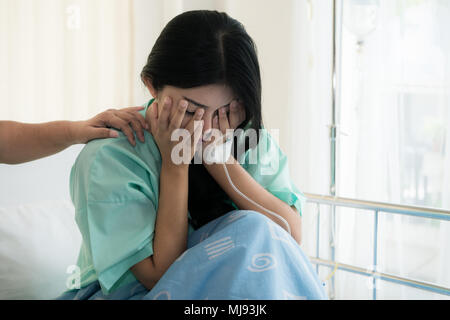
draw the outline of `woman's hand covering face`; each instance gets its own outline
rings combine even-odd
[[[212,119],[212,124],[211,128],[219,131],[222,135],[223,141],[231,138],[234,130],[245,120],[245,110],[242,104],[236,101],[232,101],[229,108],[225,107],[219,108],[217,113]],[[211,139],[204,142],[204,148],[215,140]]]
[[[178,106],[172,106],[172,100],[168,95],[161,106],[156,100],[150,107],[149,120],[147,120],[149,124],[151,132],[158,146],[161,156],[163,164],[172,166],[180,163],[176,159],[172,159],[172,156],[180,156],[183,160],[183,164],[187,166],[194,156],[196,146],[201,137],[203,126],[202,118],[205,111],[200,108],[196,110],[194,115],[184,127],[181,127],[186,111],[188,103],[183,99],[179,101]],[[183,142],[188,145],[181,145],[180,151],[182,151],[182,154],[173,153],[174,147],[180,147],[180,143],[179,139],[173,139],[173,137],[181,137]],[[187,135],[183,137],[183,133]],[[185,152],[189,152],[187,155]]]

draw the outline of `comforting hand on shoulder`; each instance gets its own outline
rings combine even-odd
[[[110,109],[101,113],[86,121],[74,122],[72,132],[73,140],[79,143],[86,143],[91,140],[102,138],[111,138],[118,137],[118,132],[109,128],[115,128],[121,130],[127,137],[130,143],[135,147],[136,143],[133,131],[135,131],[140,141],[144,142],[144,135],[143,130],[149,128],[147,127],[144,117],[138,112],[144,109],[141,107],[130,107],[117,110],[115,109]]]

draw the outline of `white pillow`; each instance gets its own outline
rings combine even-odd
[[[71,202],[67,200],[61,200],[0,208],[0,299],[53,299],[66,290],[66,281],[70,278],[69,267],[76,264],[81,241],[81,237],[74,218],[74,208]]]

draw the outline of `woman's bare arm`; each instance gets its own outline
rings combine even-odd
[[[226,165],[231,179],[233,183],[241,192],[254,201],[265,208],[282,216],[288,223],[290,227],[292,237],[301,245],[301,218],[297,211],[284,202],[273,195],[265,189],[249,174],[245,170],[232,156]],[[207,170],[238,207],[240,210],[253,210],[262,213],[285,229],[285,224],[279,219],[260,209],[260,208],[244,198],[233,189],[227,178],[222,164],[204,164]]]
[[[171,154],[174,147],[178,142],[171,139],[173,131],[179,129],[187,107],[187,102],[183,100],[179,101],[178,107],[171,112],[172,101],[170,97],[166,97],[160,113],[158,113],[158,102],[148,110],[149,114],[151,131],[160,151],[162,164],[161,166],[159,196],[155,232],[153,240],[153,255],[134,265],[130,269],[135,276],[149,291],[162,276],[173,262],[187,249],[188,222],[188,181],[189,163],[195,152],[195,147],[201,136],[202,125],[194,129],[194,121],[200,121],[203,115],[203,110],[199,108],[185,128],[190,134],[190,147],[189,162],[177,165],[172,160]]]
[[[168,166],[163,165],[160,174],[160,186],[159,203],[155,228],[155,233],[153,243],[153,255],[148,258],[143,260],[135,265],[130,269],[138,280],[149,290],[152,288],[178,256],[180,256],[186,249],[187,245],[188,223],[187,207],[188,199],[188,169]]]

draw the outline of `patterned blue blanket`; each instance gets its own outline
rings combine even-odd
[[[248,299],[252,300],[265,299],[328,299],[324,288],[308,259],[300,247],[288,233],[270,219],[259,213],[251,211],[235,210],[210,222],[190,234],[188,240],[188,248],[170,267],[154,287],[150,291],[137,281],[121,287],[107,296],[103,294],[97,281],[83,288],[66,292],[56,299],[156,299],[217,300]]]

